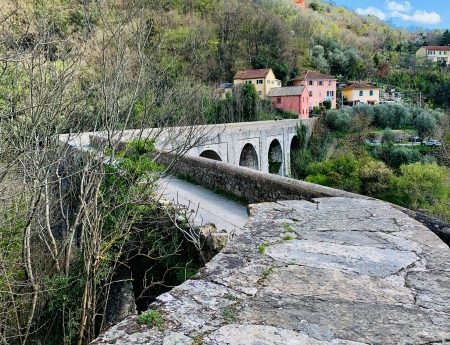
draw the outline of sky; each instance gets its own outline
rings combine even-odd
[[[364,15],[373,15],[396,26],[411,28],[419,27],[431,29],[440,28],[445,29],[450,28],[450,0],[359,0],[333,0],[334,3],[345,6],[354,10],[358,13]]]

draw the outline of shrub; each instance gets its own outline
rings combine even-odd
[[[375,197],[386,191],[390,187],[390,182],[394,175],[392,170],[387,167],[383,162],[370,159],[361,165],[359,175],[361,180],[362,186],[362,193],[366,195]]]
[[[383,144],[387,144],[394,143],[396,139],[396,136],[394,132],[389,128],[388,128],[384,130],[382,137],[382,142]]]
[[[390,167],[394,169],[398,169],[401,165],[414,163],[424,160],[424,158],[420,152],[414,149],[403,146],[396,146],[387,144],[389,145],[384,145],[375,149],[372,154],[373,154],[374,158],[379,159],[386,163]]]
[[[307,169],[309,175],[305,180],[309,182],[320,184],[348,191],[353,192],[359,192],[361,188],[361,181],[359,178],[359,163],[353,154],[342,154],[335,158],[327,160],[323,162],[310,164]]]
[[[413,126],[416,130],[419,136],[422,137],[431,136],[435,131],[437,127],[437,121],[435,117],[429,113],[425,111],[421,111],[423,112],[418,113],[414,119],[413,122]]]
[[[407,108],[400,104],[385,104],[374,107],[374,116],[375,124],[380,128],[394,128],[396,129],[403,128],[411,124],[411,115]]]
[[[401,174],[396,183],[397,194],[398,202],[406,206],[415,209],[429,209],[447,203],[450,195],[450,188],[448,180],[448,170],[435,164],[431,164],[413,163],[415,164],[404,165],[400,167]]]
[[[420,162],[423,158],[422,154],[416,150],[405,147],[398,146],[392,148],[390,155],[389,166],[395,169],[399,168],[402,165],[409,164],[417,162]]]
[[[331,110],[327,111],[325,118],[325,122],[328,128],[335,131],[343,132],[347,132],[351,126],[352,121],[353,117],[353,111],[350,107],[345,107],[339,110]]]

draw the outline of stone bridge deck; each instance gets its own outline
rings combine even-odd
[[[164,330],[137,324],[135,316],[131,316],[109,330],[96,340],[93,344],[206,344],[210,345],[235,344],[277,344],[282,345],[361,344],[450,344],[450,249],[433,233],[401,212],[380,201],[344,198],[317,198],[314,203],[306,201],[289,201],[250,205],[251,216],[243,233],[236,237],[193,279],[160,296],[151,307],[159,311],[164,321]]]

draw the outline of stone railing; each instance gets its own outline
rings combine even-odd
[[[171,164],[170,172],[182,178],[186,178],[209,189],[234,195],[251,203],[268,202],[282,200],[305,200],[312,201],[316,198],[331,197],[341,197],[372,200],[374,199],[369,197],[290,178],[270,174],[205,158],[186,155],[176,158],[172,154],[163,153],[159,158],[160,163],[166,165]],[[391,204],[395,208],[400,210],[412,218],[423,224],[438,235],[444,242],[450,246],[450,224],[424,214]]]
[[[188,179],[211,190],[225,192],[234,195],[251,203],[265,202],[281,200],[300,200],[298,199],[310,200],[321,197],[346,197],[368,199],[367,197],[331,188],[277,175],[274,175],[251,169],[204,158],[186,155],[177,159],[170,169],[171,173],[180,177]],[[167,165],[175,161],[173,155],[164,153],[158,159],[159,163]]]

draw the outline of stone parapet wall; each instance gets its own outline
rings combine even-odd
[[[161,154],[159,160],[161,164],[172,165],[170,169],[172,173],[181,177],[187,177],[208,189],[225,192],[234,195],[251,203],[268,202],[282,200],[309,200],[322,197],[343,197],[369,200],[373,198],[319,185],[314,184],[303,181],[262,172],[200,157],[188,156],[178,157],[174,165],[175,157],[170,154]],[[403,207],[391,204],[391,206],[401,211],[426,226],[440,237],[450,247],[450,225],[447,223],[419,212],[412,211]]]
[[[265,202],[281,200],[295,200],[302,199],[309,200],[320,197],[346,197],[364,199],[370,199],[367,197],[294,179],[266,173],[246,168],[204,158],[191,156],[187,155],[179,158],[171,168],[171,173],[180,177],[186,177],[207,188],[212,190],[221,191],[234,195],[251,203]],[[158,160],[161,164],[168,165],[174,161],[173,155],[169,154],[162,154]]]

